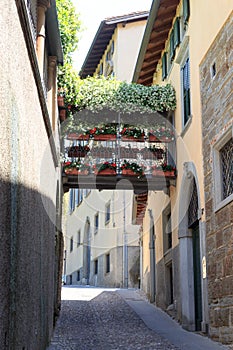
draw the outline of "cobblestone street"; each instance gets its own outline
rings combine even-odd
[[[108,291],[105,290],[90,300],[63,300],[61,314],[57,322],[55,333],[51,344],[48,350],[96,350],[100,349],[104,350],[117,349],[150,349],[167,350],[178,349],[153,331],[149,329],[134,311],[127,304],[117,292],[112,290]],[[82,294],[78,299],[91,299],[88,295],[90,290],[84,288],[79,290]]]

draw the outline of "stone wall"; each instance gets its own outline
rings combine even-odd
[[[52,334],[54,321],[54,308],[58,307],[54,294],[59,298],[59,292],[56,285],[59,266],[55,266],[56,204],[56,193],[59,180],[59,171],[54,162],[42,113],[37,87],[17,10],[15,1],[2,0],[1,4],[4,9],[0,15],[0,28],[2,35],[0,43],[0,103],[1,107],[0,116],[1,132],[0,139],[1,147],[0,170],[0,238],[1,242],[0,265],[1,300],[0,305],[0,349],[22,350],[27,349],[40,350],[45,349]]]
[[[157,262],[156,269],[156,305],[165,311],[166,311],[174,318],[178,321],[180,321],[180,312],[181,314],[180,305],[180,287],[179,264],[179,246],[177,246],[171,249],[165,254],[163,259]],[[170,279],[169,272],[167,271],[169,264],[172,264],[172,269],[173,277],[172,275],[173,285],[173,303],[171,303],[171,298]]]
[[[205,188],[206,232],[207,240],[206,244],[207,250],[207,261],[209,308],[209,330],[210,336],[214,339],[224,343],[233,343],[233,298],[232,294],[233,288],[233,203],[232,201],[218,210],[215,210],[215,202],[216,190],[213,183],[218,175],[215,170],[213,154],[214,146],[215,142],[223,135],[232,122],[233,89],[232,88],[233,64],[233,17],[231,16],[227,21],[210,47],[200,66],[202,110],[203,141]]]

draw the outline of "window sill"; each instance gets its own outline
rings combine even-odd
[[[192,122],[193,117],[191,114],[188,120],[185,125],[184,127],[183,125],[183,129],[180,135],[181,137],[185,137],[184,136],[188,130]]]
[[[215,213],[224,207],[232,201],[233,201],[233,194],[232,194],[226,198],[222,201],[216,204],[214,211]]]

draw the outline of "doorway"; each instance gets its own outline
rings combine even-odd
[[[190,201],[188,209],[188,226],[190,231],[192,235],[193,265],[193,275],[194,297],[195,324],[195,331],[201,331],[202,315],[202,289],[201,262],[200,239],[199,225],[198,216],[198,197],[196,183],[193,177],[192,184],[192,189]]]
[[[194,284],[194,292],[195,314],[195,321],[196,331],[200,331],[201,329],[202,315],[202,298],[201,281],[201,277],[200,248],[199,222],[198,224],[198,222],[190,229],[192,230],[193,252],[193,262]]]

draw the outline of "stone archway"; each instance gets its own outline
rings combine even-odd
[[[190,331],[194,331],[199,330],[206,331],[206,327],[208,315],[207,283],[206,278],[203,278],[202,262],[205,257],[205,224],[201,220],[200,194],[197,175],[195,165],[191,162],[184,163],[184,172],[182,180],[181,190],[179,202],[179,241],[180,263],[180,282],[181,304],[182,327]]]

